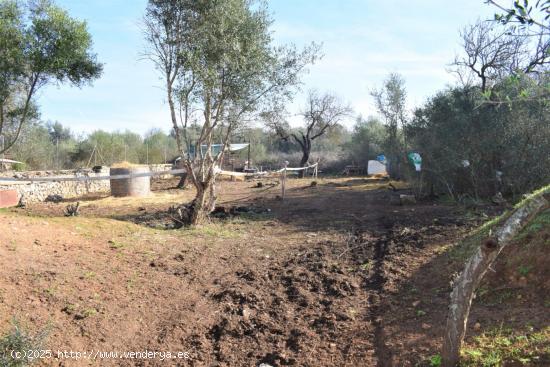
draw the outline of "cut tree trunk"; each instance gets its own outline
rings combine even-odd
[[[454,284],[448,313],[442,353],[442,367],[455,367],[459,364],[460,350],[465,334],[467,322],[474,293],[486,272],[502,250],[527,223],[535,215],[549,206],[548,193],[537,195],[515,210],[494,232],[493,236],[485,240],[466,264],[465,268]]]

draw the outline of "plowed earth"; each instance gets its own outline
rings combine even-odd
[[[399,194],[388,189],[385,183],[360,179],[326,179],[311,187],[308,179],[290,181],[286,199],[280,201],[277,181],[257,189],[252,182],[221,182],[220,203],[264,208],[260,214],[253,212],[216,220],[198,229],[172,229],[168,206],[190,200],[193,192],[170,189],[178,180],[157,182],[154,196],[144,199],[83,198],[80,217],[63,217],[64,204],[43,203],[0,212],[0,330],[7,332],[14,317],[32,331],[49,330],[45,345],[55,355],[38,363],[53,366],[117,365],[131,366],[257,366],[263,363],[272,366],[420,366],[440,348],[451,277],[461,266],[444,251],[481,221],[480,213],[468,214],[454,206],[425,202],[409,206],[391,205],[391,197]],[[188,359],[133,358],[89,359],[59,358],[58,351],[153,351],[188,352]],[[483,306],[474,305],[473,314],[483,314]]]

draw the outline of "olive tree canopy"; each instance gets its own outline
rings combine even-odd
[[[67,12],[47,0],[22,2],[13,0],[5,0],[0,3],[0,134],[5,137],[4,149],[0,148],[0,154],[9,149],[17,140],[24,124],[37,113],[35,98],[37,91],[42,87],[51,83],[61,84],[67,82],[76,86],[80,86],[100,76],[103,67],[96,59],[96,55],[91,52],[92,41],[85,22],[71,18]]]
[[[315,44],[300,51],[293,47],[273,47],[270,29],[271,20],[264,2],[244,0],[202,0],[150,0],[144,18],[146,39],[148,43],[147,56],[151,59],[162,76],[171,114],[172,127],[190,179],[198,192],[194,201],[191,222],[198,225],[215,205],[215,182],[216,168],[222,160],[225,149],[214,155],[211,146],[217,143],[226,147],[233,133],[255,117],[259,111],[264,110],[275,100],[280,100],[290,96],[293,87],[299,83],[299,76],[317,56],[319,47]],[[197,133],[192,142],[187,135],[190,129]],[[197,154],[189,155],[190,145],[194,145]]]

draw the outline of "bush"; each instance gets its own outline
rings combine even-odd
[[[498,192],[515,197],[548,183],[550,179],[550,133],[549,106],[543,101],[529,101],[519,100],[509,105],[483,104],[480,90],[474,86],[467,88],[454,88],[438,93],[423,107],[416,110],[413,120],[406,128],[407,142],[423,156],[423,175],[430,189],[437,193],[447,193],[456,200],[466,196],[476,199],[489,197]],[[506,85],[498,86],[506,91]]]
[[[27,164],[21,162],[13,164],[13,170],[18,172],[25,171],[26,169],[26,165]]]
[[[47,330],[44,330],[34,335],[25,330],[17,321],[13,321],[13,329],[8,333],[0,337],[0,367],[20,367],[29,365],[35,362],[38,356],[31,356],[27,355],[27,351],[39,351],[42,347],[47,335]],[[14,358],[15,354],[13,353],[19,353],[20,358]]]

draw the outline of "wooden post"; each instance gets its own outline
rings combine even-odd
[[[443,343],[442,362],[442,367],[454,367],[458,365],[461,345],[465,335],[467,322],[474,293],[486,272],[502,250],[527,223],[536,214],[548,207],[550,201],[541,194],[532,198],[525,204],[515,210],[495,231],[494,236],[485,240],[466,264],[465,268],[455,283],[451,295],[451,299],[447,318],[445,335]]]
[[[282,200],[284,200],[285,196],[286,188],[286,181],[287,171],[287,167],[289,163],[290,162],[286,161],[285,160],[284,165],[281,175],[282,173],[281,180],[281,189],[282,191],[281,196]]]
[[[247,162],[248,160],[247,166],[246,168],[250,170],[251,168],[251,151],[250,138],[248,143],[248,147]]]

